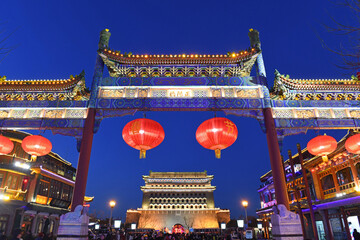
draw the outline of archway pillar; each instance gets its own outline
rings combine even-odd
[[[289,204],[288,195],[285,176],[283,168],[282,160],[276,131],[274,119],[272,115],[272,111],[271,108],[265,108],[263,111],[266,130],[266,134],[271,166],[274,185],[275,191],[275,197],[278,204],[283,204],[289,211]]]
[[[275,124],[271,108],[265,108],[263,111],[266,130],[266,133],[273,179],[275,191],[275,196],[277,203],[277,205],[273,207],[274,213],[271,217],[273,239],[278,240],[283,240],[288,239],[299,240],[303,239],[303,235],[300,218],[298,214],[293,213],[288,210],[290,210],[288,197],[288,193],[286,183],[285,172],[283,166],[278,140]]]
[[[75,185],[74,189],[73,194],[71,209],[73,212],[77,206],[79,205],[83,206],[84,198],[86,190],[87,179],[91,153],[93,138],[94,132],[93,132],[95,120],[95,108],[89,108],[87,117],[85,121],[79,156],[78,164],[77,168]]]

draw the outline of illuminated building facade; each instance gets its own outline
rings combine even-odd
[[[14,144],[14,150],[8,155],[0,155],[0,229],[5,231],[6,235],[10,235],[13,229],[21,229],[25,231],[31,231],[34,235],[40,232],[48,233],[52,232],[56,235],[59,222],[59,216],[69,211],[72,196],[76,170],[71,164],[63,159],[55,153],[51,152],[48,155],[37,158],[36,162],[30,162],[31,156],[24,151],[21,146],[22,139],[30,134],[16,131],[3,131],[2,134],[10,139]]]
[[[215,207],[213,192],[217,187],[210,185],[213,177],[205,172],[152,172],[148,175],[143,177],[146,185],[141,187],[143,195],[142,207],[135,210],[127,210],[126,224],[136,223],[139,229],[151,229],[162,230],[166,228],[173,231],[177,231],[181,226],[185,229],[218,229],[220,223],[226,223],[230,221],[230,211],[221,209]]]
[[[328,161],[324,162],[321,156],[314,156],[310,154],[306,148],[302,150],[305,168],[308,181],[308,187],[314,213],[316,227],[319,237],[323,237],[327,239],[347,239],[352,233],[354,229],[360,230],[360,190],[359,186],[360,170],[360,155],[348,153],[345,148],[345,141],[355,133],[351,132],[339,141],[337,149],[332,153],[328,155]],[[306,196],[306,189],[298,154],[294,154],[293,159],[294,165],[295,179],[293,178],[291,170],[290,161],[286,160],[284,164],[288,194],[290,205],[290,210],[298,212],[297,201],[299,201],[305,220],[305,229],[308,237],[313,236],[308,202]],[[272,206],[276,205],[275,194],[273,185],[272,172],[270,171],[261,177],[261,182],[263,183],[258,191],[260,195],[261,207],[256,213],[267,222],[273,212]],[[295,188],[299,193],[296,199]],[[270,225],[265,223],[265,227]]]

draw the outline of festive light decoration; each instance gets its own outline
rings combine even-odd
[[[31,155],[31,161],[35,161],[38,156],[42,156],[46,155],[51,152],[52,146],[51,142],[46,138],[39,135],[32,135],[24,138],[22,142],[22,147],[24,151]]]
[[[350,153],[356,154],[360,154],[360,134],[357,134],[350,137],[346,140],[345,145],[346,150]]]
[[[217,118],[217,117],[205,121],[199,126],[196,132],[196,138],[200,145],[208,149],[215,150],[215,154],[216,158],[221,158],[221,150],[222,150],[232,145],[236,141],[238,133],[237,127],[233,122],[226,118]]]
[[[143,118],[141,119],[137,119],[127,123],[123,129],[122,135],[125,142],[130,146],[136,149],[140,150],[140,158],[146,158],[146,151],[156,147],[164,140],[165,135],[164,131],[162,127],[159,123],[155,121],[150,119]]]
[[[8,154],[13,150],[14,146],[13,142],[8,138],[4,136],[0,135],[0,155],[4,155]]]
[[[308,151],[313,155],[320,156],[322,156],[323,161],[328,161],[327,155],[331,153],[336,150],[337,146],[337,142],[333,137],[325,135],[321,135],[312,139],[308,142],[307,147]]]

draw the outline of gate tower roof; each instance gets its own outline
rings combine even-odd
[[[64,91],[69,90],[75,87],[79,81],[80,81],[84,78],[84,74],[80,74],[74,77],[72,76],[67,79],[47,79],[25,80],[13,80],[3,79],[0,83],[0,91]]]
[[[104,56],[118,64],[125,65],[142,65],[146,66],[153,65],[215,65],[235,65],[240,64],[246,62],[252,58],[256,58],[260,51],[254,48],[246,50],[237,52],[223,54],[122,54],[118,51],[107,49],[103,49],[99,50],[99,53]]]
[[[307,90],[329,91],[336,90],[342,90],[349,91],[360,90],[360,81],[355,79],[295,79],[281,74],[275,69],[275,74],[274,89],[278,88],[282,85],[289,90],[296,90],[300,91]]]

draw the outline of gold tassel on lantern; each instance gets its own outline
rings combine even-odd
[[[142,149],[140,151],[140,159],[145,159],[146,157],[146,150]]]
[[[218,159],[222,158],[221,157],[221,150],[220,149],[216,149],[215,152],[215,157]]]
[[[327,162],[328,160],[328,159],[327,155],[323,156],[322,157],[323,162]]]
[[[36,162],[37,158],[37,156],[35,155],[31,155],[31,162]]]

